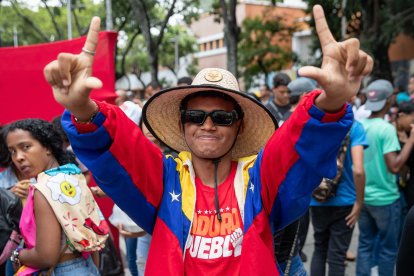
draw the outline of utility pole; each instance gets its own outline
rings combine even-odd
[[[347,0],[342,0],[342,10],[341,27],[341,38],[344,39],[345,39],[347,28],[347,23],[345,11],[346,10]]]
[[[18,35],[16,27],[17,26],[13,26],[13,35],[14,47],[18,47]]]
[[[111,0],[106,0],[106,30],[113,30],[112,10],[112,7]]]
[[[175,69],[177,77],[178,79],[179,67],[179,37],[178,35],[175,39]]]
[[[178,35],[174,38],[170,39],[171,42],[174,42],[174,62],[175,60],[174,66],[174,70],[178,80],[179,63],[179,35]]]
[[[168,40],[168,41],[173,42],[174,42],[174,71],[175,75],[177,78],[178,80],[178,72],[180,69],[180,59],[178,49],[178,44],[180,41],[180,37],[178,34],[177,36]]]
[[[68,31],[68,39],[71,40],[72,38],[72,5],[71,1],[73,0],[68,0],[67,7],[67,15]]]
[[[0,27],[0,48],[2,45],[1,35],[3,30],[1,27]],[[1,5],[2,0],[0,0],[0,11],[2,8],[2,3]]]

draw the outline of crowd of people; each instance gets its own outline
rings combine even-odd
[[[314,194],[310,204],[311,221],[314,232],[314,248],[310,268],[310,275],[344,275],[346,262],[354,259],[348,251],[354,227],[358,221],[359,226],[358,249],[356,260],[356,275],[371,275],[371,269],[376,267],[378,275],[394,275],[398,249],[405,250],[400,255],[397,270],[401,276],[412,274],[408,261],[409,243],[402,244],[411,238],[407,231],[400,242],[405,217],[413,205],[412,164],[414,135],[414,75],[410,75],[407,92],[397,89],[387,80],[373,80],[353,98],[349,102],[352,106],[356,118],[342,146],[344,158],[340,159],[341,149],[338,155],[338,182],[325,184],[334,188],[333,196],[325,198],[325,194]],[[306,80],[311,88],[311,81],[300,77],[292,82],[288,75],[281,73],[274,78],[273,95],[269,98],[264,92],[263,102],[276,117],[283,118],[295,106],[297,93],[292,87],[303,87],[302,93],[313,90],[304,88]],[[302,247],[306,236],[309,219],[306,219],[302,228],[294,222],[283,230],[290,231],[292,237],[297,233],[297,247]],[[280,108],[285,91],[290,95],[289,102]],[[407,221],[407,230],[413,224]],[[302,275],[307,275],[301,267]]]
[[[89,98],[91,89],[99,88],[103,83],[91,74],[94,53],[98,43],[99,18],[93,18],[84,47],[79,55],[62,53],[44,68],[44,74],[52,89],[55,100],[65,108],[64,114],[51,122],[39,119],[24,119],[2,126],[0,138],[0,241],[0,275],[108,275],[102,256],[103,249],[111,239],[108,222],[113,224],[125,241],[127,265],[132,275],[344,275],[347,261],[356,253],[356,275],[370,275],[374,266],[380,276],[411,275],[410,260],[414,253],[414,241],[411,234],[414,227],[414,151],[414,75],[410,77],[409,92],[398,91],[388,80],[373,80],[365,87],[361,87],[362,80],[371,74],[373,59],[360,49],[356,38],[336,43],[329,30],[321,6],[314,6],[314,16],[323,54],[322,68],[302,67],[293,81],[286,73],[276,73],[271,90],[265,83],[255,95],[241,92],[236,77],[221,68],[203,68],[193,79],[186,77],[179,80],[176,86],[164,89],[154,83],[148,84],[143,99],[125,91],[118,91],[114,105]],[[310,272],[303,267],[308,257],[302,252],[310,223],[314,230],[314,251],[310,259]],[[105,220],[95,197],[110,197],[115,203],[112,216]],[[360,229],[357,252],[348,252],[355,225]],[[98,187],[87,187],[91,175],[97,183]]]

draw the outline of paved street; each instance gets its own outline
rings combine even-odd
[[[310,261],[312,256],[314,243],[313,236],[313,230],[312,225],[310,225],[309,230],[309,231],[304,249],[305,254],[308,256],[308,260],[305,264],[305,267],[309,274],[310,268]],[[357,252],[358,233],[359,233],[358,227],[356,227],[354,231],[353,236],[351,243],[350,250],[355,253]],[[355,274],[355,262],[348,262],[346,270],[346,276],[354,276]],[[121,250],[125,255],[125,244],[121,238],[120,246],[121,244]],[[125,276],[128,276],[132,274],[130,274],[128,269],[126,267],[125,272]]]
[[[312,225],[310,225],[308,234],[304,249],[305,254],[308,256],[308,260],[305,264],[305,267],[309,274],[310,268],[310,263],[312,255],[314,248],[313,230]],[[358,235],[359,231],[358,227],[356,227],[353,233],[353,235],[350,248],[351,251],[356,254],[357,250],[358,240]],[[354,276],[356,267],[355,262],[349,262],[347,263],[346,272],[345,276]]]

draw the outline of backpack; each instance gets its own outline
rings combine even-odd
[[[337,173],[335,178],[331,179],[327,178],[323,178],[321,182],[317,188],[313,192],[312,196],[319,202],[325,202],[336,195],[337,190],[344,171],[344,162],[346,155],[348,149],[350,144],[350,130],[344,139],[341,144],[337,157]]]
[[[85,178],[78,167],[73,164],[67,164],[44,172],[38,175],[37,182],[34,186],[46,198],[53,210],[67,238],[67,245],[71,251],[86,252],[98,251],[104,247],[109,235],[109,228],[87,184]]]
[[[101,276],[120,276],[124,274],[123,265],[122,267],[122,262],[112,239],[113,238],[109,237],[106,242],[105,246],[99,253],[99,266],[98,270],[99,270]]]

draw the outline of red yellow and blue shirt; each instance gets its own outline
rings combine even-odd
[[[231,222],[231,228],[236,227],[233,232],[240,234],[236,226],[240,226],[242,233],[242,240],[238,239],[238,234],[233,237],[234,244],[224,247],[227,231],[217,236],[212,228],[211,236],[203,236],[203,250],[197,249],[197,256],[211,258],[219,254],[218,249],[212,251],[211,247],[223,243],[220,260],[226,262],[224,255],[232,251],[232,258],[236,264],[228,261],[228,271],[234,268],[235,274],[244,275],[280,275],[273,253],[273,232],[284,227],[298,218],[308,209],[312,191],[319,184],[322,177],[334,177],[336,173],[336,156],[342,141],[352,124],[353,118],[351,107],[346,104],[339,112],[332,114],[324,113],[313,104],[320,91],[314,91],[303,99],[289,119],[274,133],[265,146],[257,155],[234,160],[235,166],[234,180],[230,181],[237,204],[223,203],[224,210],[229,206],[228,214],[237,208],[240,216],[237,222],[237,216]],[[189,152],[181,152],[177,158],[163,156],[159,149],[146,139],[138,127],[117,107],[98,102],[100,111],[91,124],[82,125],[75,123],[70,113],[66,111],[62,119],[62,124],[79,159],[90,169],[101,188],[140,226],[152,235],[152,239],[146,269],[147,275],[182,275],[195,271],[188,268],[188,257],[194,250],[197,236],[198,219],[203,219],[197,211],[215,211],[209,206],[202,206],[198,194],[204,192],[197,183]],[[210,265],[201,273],[215,275],[217,266]],[[236,257],[236,249],[241,251]]]

